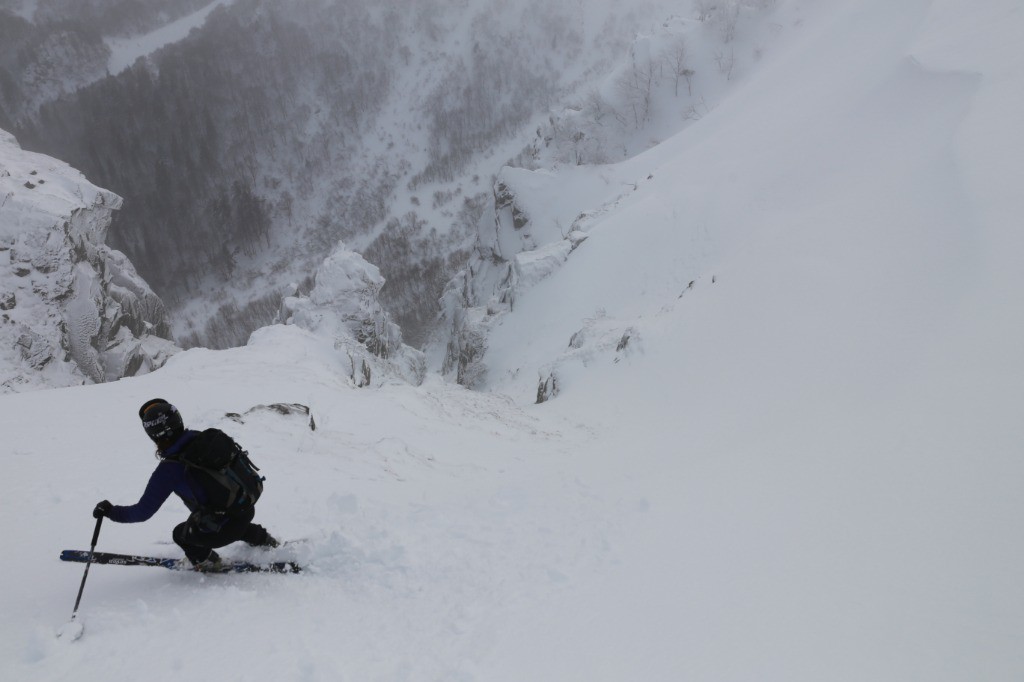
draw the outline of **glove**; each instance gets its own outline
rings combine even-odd
[[[107,500],[103,500],[96,505],[93,511],[93,517],[97,519],[108,515],[113,506],[111,502]]]

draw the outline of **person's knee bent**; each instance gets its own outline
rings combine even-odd
[[[187,521],[176,525],[172,532],[172,538],[174,542],[180,546],[187,544],[188,526]]]

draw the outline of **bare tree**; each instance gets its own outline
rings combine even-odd
[[[686,79],[688,90],[688,95],[692,95],[692,77],[695,73],[693,69],[689,68],[688,61],[689,57],[685,40],[682,35],[677,35],[673,40],[665,56],[665,60],[674,77],[674,93],[677,98],[679,94],[679,83],[681,77]]]
[[[728,43],[732,42],[735,38],[740,11],[740,7],[739,3],[733,0],[721,8],[719,13],[721,21],[721,34],[723,42]]]
[[[690,120],[695,121],[701,118],[710,111],[710,109],[703,97],[700,97],[698,102],[690,105],[687,109],[683,111],[682,116],[684,120]]]
[[[730,48],[728,52],[721,50],[716,50],[714,57],[720,71],[726,78],[726,80],[731,80],[732,75],[735,65],[735,52]]]
[[[582,112],[588,121],[599,127],[603,127],[605,120],[609,114],[609,106],[597,89],[591,89],[586,96],[583,105]]]
[[[704,22],[708,20],[713,14],[717,5],[715,0],[695,0],[694,7],[697,13],[697,17],[699,21]]]
[[[656,68],[649,57],[640,58],[633,51],[630,68],[618,79],[617,87],[632,111],[634,126],[639,129],[648,122],[650,115],[652,102],[651,100]]]

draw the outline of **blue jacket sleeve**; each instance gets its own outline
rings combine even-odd
[[[111,520],[121,523],[134,523],[146,521],[156,513],[174,490],[174,482],[173,472],[166,463],[161,463],[153,472],[142,496],[136,504],[129,506],[113,506],[108,515]]]

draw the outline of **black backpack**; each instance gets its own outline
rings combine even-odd
[[[219,512],[242,511],[250,509],[262,494],[264,478],[257,473],[259,469],[251,462],[247,453],[229,436],[214,427],[197,434],[174,459],[186,465],[189,470],[194,473],[202,486],[207,498],[206,509]]]

